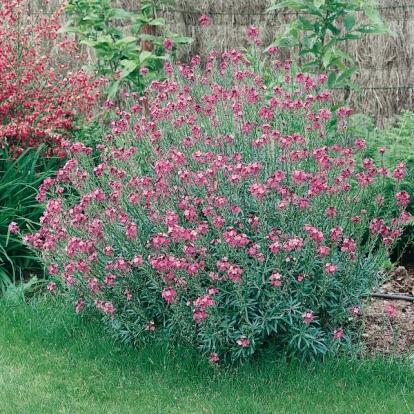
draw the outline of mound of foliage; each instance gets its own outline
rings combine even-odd
[[[346,127],[351,108],[339,108],[335,114],[326,108],[331,94],[323,88],[327,76],[312,77],[293,71],[291,62],[272,61],[273,89],[266,88],[260,73],[253,72],[248,61],[240,52],[232,51],[219,56],[212,52],[203,70],[196,55],[189,65],[165,63],[167,80],[153,83],[143,98],[136,94],[125,97],[128,110],[116,112],[112,122],[112,132],[98,147],[101,159],[96,163],[91,157],[92,149],[79,142],[64,144],[73,156],[53,179],[47,179],[40,188],[38,200],[47,204],[40,231],[24,237],[24,241],[39,254],[54,280],[48,285],[51,292],[61,285],[74,299],[77,312],[97,311],[123,340],[137,345],[156,336],[179,342],[188,342],[213,362],[245,360],[265,346],[285,355],[311,359],[350,346],[362,308],[361,300],[377,281],[383,264],[410,216],[404,211],[410,196],[398,187],[406,174],[406,166],[400,162],[391,170],[363,156],[367,144],[360,139],[350,141]],[[393,184],[392,194],[385,210],[383,194],[391,176]],[[327,128],[334,114],[337,118],[336,129]]]

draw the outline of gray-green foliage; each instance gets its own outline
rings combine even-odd
[[[277,37],[273,45],[280,47],[294,47],[299,49],[299,56],[309,56],[310,60],[301,69],[305,71],[320,73],[330,72],[328,83],[329,87],[342,87],[347,86],[359,91],[359,87],[348,79],[356,72],[357,68],[352,58],[344,50],[343,45],[345,41],[362,39],[371,34],[392,34],[378,14],[375,2],[371,0],[288,0],[284,1],[272,0],[274,4],[266,11],[270,12],[281,9],[287,8],[298,12],[297,20],[293,20],[287,26],[285,32]],[[365,16],[364,23],[358,23],[357,12],[362,12]]]
[[[144,26],[155,27],[165,25],[165,20],[157,15],[157,10],[162,6],[169,4],[172,0],[143,0],[139,11],[128,11],[121,8],[112,7],[113,0],[69,0],[68,4],[65,9],[70,18],[65,28],[61,29],[61,32],[69,32],[77,34],[81,38],[81,42],[95,50],[96,62],[87,68],[110,80],[106,92],[109,99],[115,97],[120,85],[127,86],[130,91],[142,93],[150,81],[162,79],[163,75],[163,59],[165,59],[165,51],[162,46],[163,40],[170,37],[176,45],[191,43],[192,39],[187,37],[181,37],[166,30],[163,36],[157,36],[141,33]],[[127,25],[131,24],[130,34],[124,34],[120,27]],[[152,50],[146,50],[142,45],[142,41],[151,42]],[[144,76],[140,72],[140,68],[146,68],[150,71]]]

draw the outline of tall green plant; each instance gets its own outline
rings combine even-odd
[[[357,85],[350,81],[350,77],[356,72],[357,68],[353,60],[343,49],[344,41],[361,39],[370,34],[392,34],[378,14],[375,3],[371,0],[288,0],[284,1],[272,0],[274,4],[266,12],[287,8],[299,12],[296,20],[287,25],[285,32],[279,35],[271,46],[288,47],[295,47],[299,49],[299,56],[309,56],[310,60],[304,64],[300,70],[317,73],[324,73],[329,70],[328,87],[342,87],[347,86],[361,92],[361,90]],[[356,12],[362,12],[366,18],[364,23],[357,23]]]
[[[42,206],[37,203],[35,199],[39,185],[56,171],[58,167],[56,159],[46,159],[40,155],[44,148],[40,147],[36,150],[27,148],[17,159],[10,159],[8,148],[0,149],[0,287],[3,291],[6,286],[13,283],[21,271],[40,270],[41,268],[37,259],[26,247],[19,236],[10,231],[9,224],[15,222],[22,232],[39,228],[39,219],[44,210]]]
[[[165,52],[163,45],[165,39],[171,39],[174,45],[187,44],[193,40],[187,37],[182,37],[167,31],[161,36],[155,36],[152,28],[165,25],[165,20],[157,16],[157,11],[160,7],[171,3],[171,0],[143,0],[141,9],[136,12],[112,7],[113,0],[69,0],[68,4],[65,9],[70,18],[66,27],[60,31],[75,33],[81,37],[81,43],[94,49],[96,57],[96,63],[87,67],[93,71],[109,79],[107,94],[108,98],[114,98],[121,84],[127,86],[130,91],[142,93],[150,81],[163,79],[163,63]],[[118,28],[131,23],[130,35],[126,35]],[[122,20],[126,24],[119,24]]]

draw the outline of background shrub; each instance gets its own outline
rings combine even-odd
[[[406,110],[401,113],[397,118],[396,124],[385,129],[376,129],[367,135],[367,156],[374,158],[377,162],[382,164],[387,168],[391,168],[397,161],[403,160],[407,167],[407,175],[401,182],[401,188],[406,191],[412,196],[414,193],[414,112]],[[397,244],[395,252],[395,257],[399,257],[407,248],[407,253],[413,250],[414,223],[412,219],[406,228],[403,236]],[[385,192],[386,202],[392,197],[392,180],[388,179]],[[412,201],[407,207],[407,210],[412,216],[414,209]],[[380,150],[382,148],[386,151]]]
[[[95,101],[99,94],[97,90],[100,81],[95,81],[81,70],[68,70],[68,61],[72,60],[72,68],[77,58],[81,63],[83,59],[78,54],[78,50],[73,42],[58,35],[60,10],[51,17],[45,17],[41,12],[37,15],[30,15],[27,0],[3,0],[0,6],[0,125],[0,144],[8,146],[15,155],[19,155],[28,147],[38,148],[43,143],[44,151],[50,154],[65,156],[60,147],[62,137],[68,138],[73,127],[74,119],[78,117],[84,118],[90,116]]]
[[[333,114],[325,107],[330,95],[323,87],[326,76],[315,78],[291,70],[291,62],[272,62],[272,75],[285,83],[268,91],[259,73],[253,73],[241,52],[223,53],[221,61],[214,52],[202,71],[199,57],[194,57],[190,65],[166,66],[167,81],[152,83],[146,97],[131,95],[130,111],[117,111],[112,124],[112,132],[98,148],[102,155],[98,165],[90,158],[92,150],[81,143],[65,144],[73,155],[53,180],[49,180],[41,186],[38,199],[47,205],[39,232],[24,237],[25,242],[40,253],[42,260],[56,280],[48,285],[52,291],[62,284],[74,298],[77,312],[96,308],[124,341],[137,344],[155,335],[193,345],[213,362],[245,360],[261,348],[269,346],[278,352],[307,359],[334,352],[351,343],[361,308],[361,298],[369,292],[378,279],[383,263],[409,217],[404,211],[410,197],[398,187],[406,172],[406,166],[400,162],[392,172],[364,156],[365,142],[359,139],[351,141],[346,128],[351,108],[341,108],[336,112],[338,129],[330,130],[326,128]],[[384,210],[382,195],[389,175],[395,177],[394,193]],[[142,107],[149,101],[149,115]]]

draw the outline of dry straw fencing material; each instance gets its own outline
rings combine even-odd
[[[396,115],[404,109],[414,110],[413,102],[414,72],[412,63],[414,56],[414,0],[378,0],[380,13],[387,23],[388,27],[396,33],[395,37],[384,35],[370,35],[366,39],[357,41],[348,41],[345,48],[347,53],[354,59],[359,68],[352,80],[364,90],[363,94],[347,90],[339,90],[335,92],[335,102],[345,102],[359,112],[373,117],[377,126],[384,126],[394,121]],[[264,45],[269,45],[275,38],[277,34],[283,32],[285,24],[297,18],[298,13],[285,9],[264,13],[271,4],[270,0],[178,0],[168,9],[160,10],[159,15],[166,19],[168,29],[180,35],[193,37],[195,42],[181,51],[180,60],[187,61],[194,53],[204,57],[212,49],[223,51],[247,46],[247,28],[252,25],[257,27]],[[198,23],[198,19],[203,13],[211,17],[211,34],[208,44]],[[128,10],[135,10],[140,7],[139,0],[117,0],[113,3]],[[289,57],[295,58],[296,51],[284,49],[281,54],[282,60]],[[47,11],[49,12],[61,4],[61,0],[51,0]],[[42,0],[30,0],[34,9],[38,8]],[[362,13],[358,18],[363,19]]]

